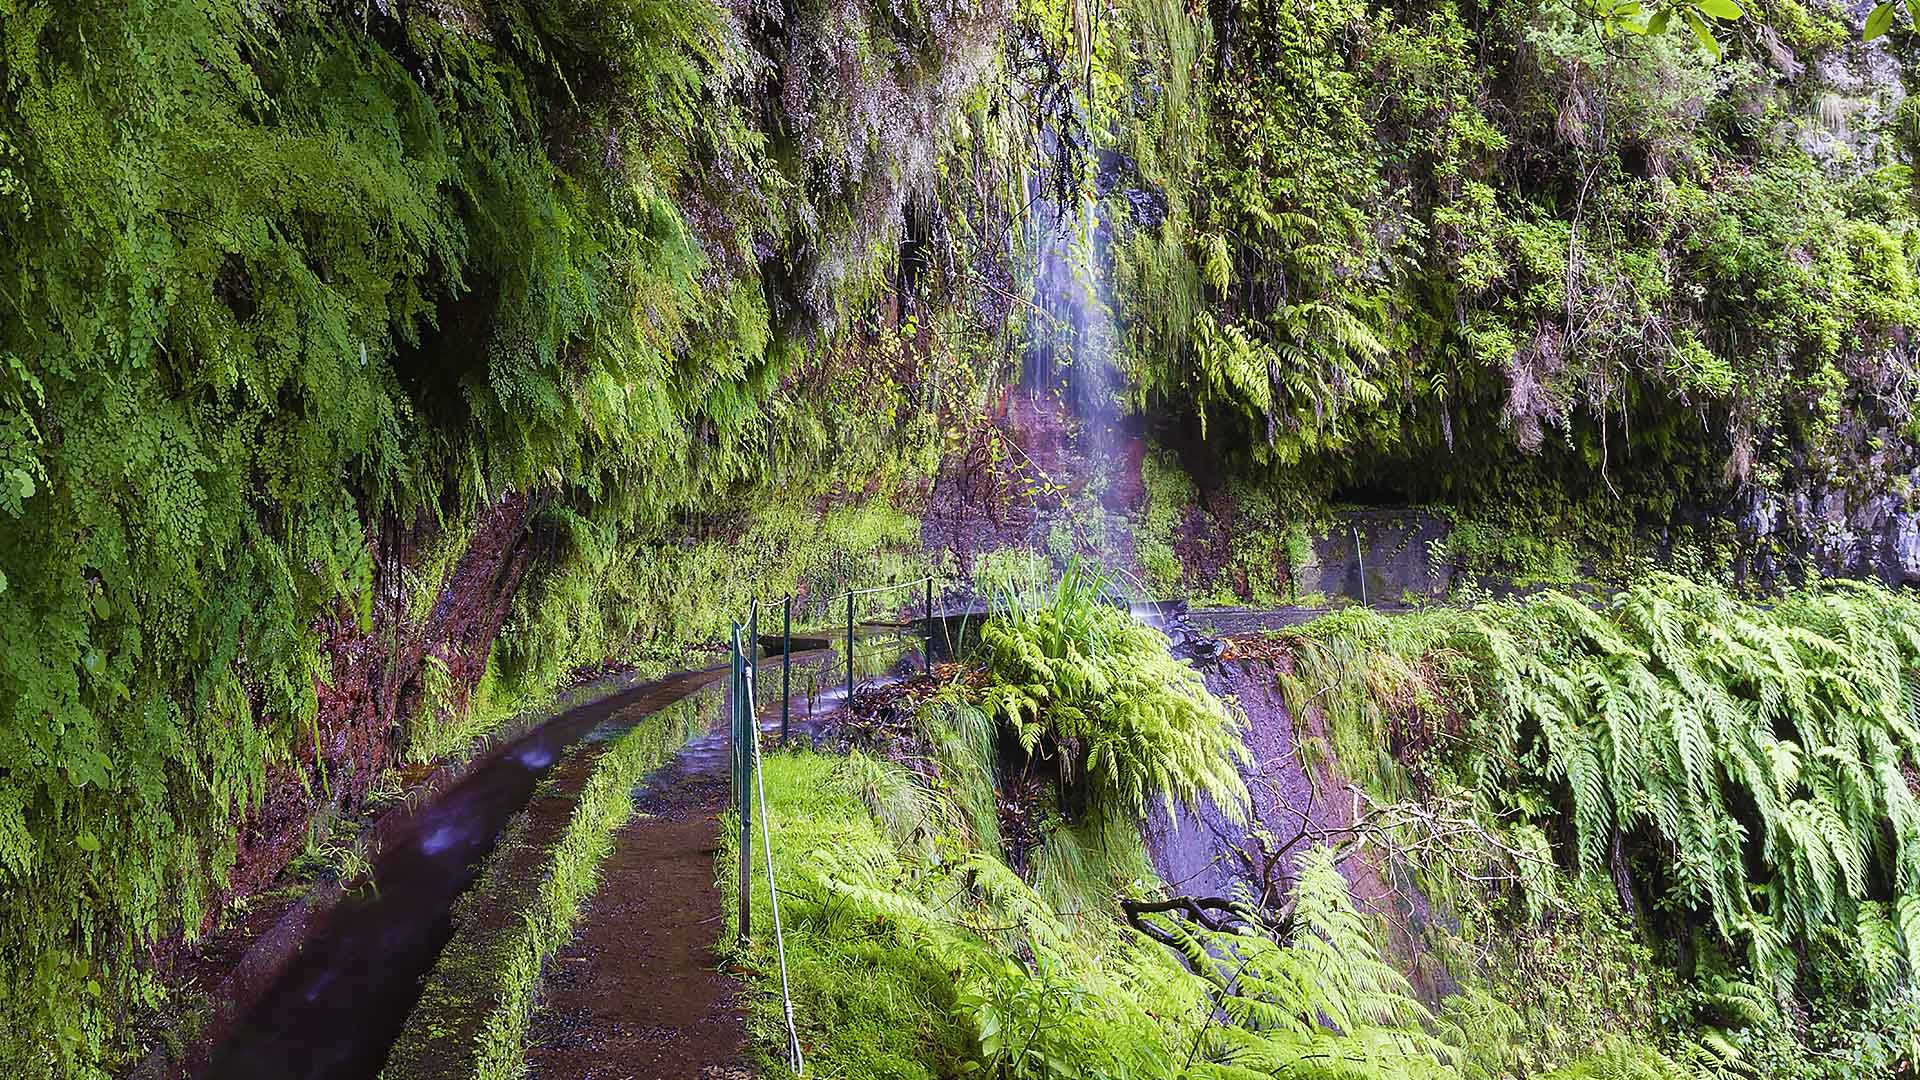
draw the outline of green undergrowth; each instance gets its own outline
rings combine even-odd
[[[1414,1028],[1393,1036],[1380,1020],[1419,1011],[1400,981],[1372,955],[1339,875],[1323,860],[1316,865],[1314,907],[1300,916],[1312,930],[1248,963],[1231,1001],[1249,1017],[1294,1017],[1277,1032],[1209,1022],[1215,984],[1182,968],[1173,953],[1134,934],[1118,922],[1114,882],[1063,911],[1015,874],[995,851],[983,849],[947,799],[898,765],[872,758],[801,754],[770,755],[764,769],[793,1000],[809,1074],[850,1077],[1242,1077],[1262,1054],[1289,1062],[1304,1076],[1362,1075],[1386,1065],[1383,1075],[1447,1075],[1390,1068],[1417,1063],[1425,1037]],[[764,1075],[784,1075],[785,1036],[764,877],[756,854],[755,937],[742,958],[751,971],[750,1029]],[[1348,1036],[1314,1023],[1316,1008],[1347,1022]],[[721,855],[723,893],[731,897],[733,853]],[[1250,975],[1271,970],[1273,981],[1256,984]]]
[[[1908,1066],[1920,1027],[1913,978],[1920,941],[1920,820],[1911,782],[1920,754],[1920,602],[1880,587],[1834,583],[1790,593],[1763,605],[1739,600],[1717,586],[1656,574],[1604,602],[1558,594],[1394,617],[1352,610],[1281,635],[1292,656],[1279,681],[1295,716],[1318,715],[1332,756],[1380,802],[1418,805],[1480,823],[1477,864],[1491,868],[1499,888],[1462,879],[1460,858],[1417,864],[1427,894],[1460,912],[1458,934],[1436,933],[1440,945],[1525,1013],[1550,1004],[1552,978],[1566,979],[1576,998],[1635,1002],[1659,1021],[1661,1043],[1676,1061],[1706,1073],[1792,1077],[1889,1076]]]
[[[1123,922],[1121,901],[1163,895],[1140,836],[1142,804],[1129,783],[1095,782],[1069,814],[1072,772],[1051,777],[1034,846],[1017,854],[1003,828],[1016,776],[1033,765],[1005,756],[1008,737],[1033,714],[1002,715],[983,705],[1020,677],[1039,714],[1080,709],[1068,723],[1095,725],[1133,707],[1125,677],[1062,676],[1058,665],[1103,639],[1102,595],[1072,571],[1050,594],[1018,597],[988,625],[981,677],[945,687],[921,704],[896,760],[857,751],[843,758],[806,752],[771,754],[762,767],[794,1011],[809,1074],[850,1077],[1100,1078],[1107,1080],[1412,1077],[1455,1080],[1540,1076],[1566,1064],[1566,1076],[1694,1077],[1666,1055],[1633,1045],[1641,1027],[1598,1023],[1554,1044],[1527,1023],[1586,1003],[1557,1000],[1528,1017],[1501,1004],[1488,983],[1425,1006],[1383,951],[1384,925],[1357,909],[1331,848],[1303,849],[1282,901],[1266,908],[1239,894],[1229,927],[1211,930],[1172,914],[1144,914],[1159,941]],[[755,831],[753,937],[735,955],[749,979],[749,1027],[763,1073],[785,1076],[786,1035],[763,853]],[[1169,785],[1186,801],[1219,798],[1228,817],[1244,812],[1245,789],[1219,790],[1190,779],[1238,763],[1239,753],[1210,741],[1144,741],[1135,750],[1184,763],[1157,762],[1153,776],[1190,775]],[[1151,648],[1116,647],[1113,661],[1181,683],[1162,637]],[[722,897],[734,896],[737,853],[728,828],[718,870]],[[1612,1005],[1623,1012],[1646,1004],[1650,991],[1625,973]],[[1091,686],[1116,695],[1112,701],[1087,698]],[[1035,653],[1049,657],[1045,676],[1034,668]]]
[[[794,1012],[809,1075],[855,1078],[1104,1078],[1110,1080],[1427,1077],[1442,1080],[1543,1076],[1546,1070],[1510,1068],[1524,1025],[1481,994],[1479,1012],[1453,997],[1440,1011],[1422,1006],[1376,945],[1381,929],[1353,906],[1346,883],[1324,848],[1303,859],[1284,933],[1209,934],[1164,921],[1198,971],[1119,921],[1118,896],[1149,896],[1160,886],[1151,877],[1105,878],[1071,887],[1024,881],[1004,861],[990,822],[992,792],[947,740],[967,741],[965,716],[942,712],[929,734],[942,749],[932,778],[873,757],[780,752],[764,759],[764,777]],[[748,1030],[762,1076],[786,1076],[784,1017],[760,840],[755,831],[753,941],[735,954],[748,976]],[[1582,1064],[1555,1077],[1632,1076],[1692,1079],[1662,1055],[1608,1038],[1568,1056]],[[1109,869],[1147,864],[1132,822],[1102,845]],[[735,890],[733,832],[723,828],[719,891],[730,913]],[[1644,1072],[1609,1073],[1626,1062]],[[1225,969],[1206,957],[1232,957]]]
[[[484,513],[526,499],[522,579],[477,692],[435,663],[397,676],[414,765],[456,752],[582,662],[676,663],[747,597],[918,573],[910,505],[1025,351],[1057,343],[1031,287],[1043,216],[1081,207],[1075,267],[1113,399],[1153,422],[1192,428],[1241,511],[1201,581],[1176,558],[1186,484],[1155,461],[1140,556],[1149,581],[1214,600],[1286,595],[1278,549],[1299,550],[1288,499],[1384,484],[1397,498],[1461,503],[1505,531],[1462,535],[1460,553],[1564,581],[1564,536],[1597,534],[1795,485],[1877,493],[1904,472],[1916,409],[1902,342],[1920,324],[1913,203],[1914,112],[1854,83],[1852,34],[1836,14],[1796,3],[1295,0],[788,4],[551,0],[0,0],[0,843],[0,1071],[98,1078],[131,1057],[122,1022],[164,996],[150,963],[218,921],[246,822],[281,775],[317,803],[332,796],[321,703],[335,669],[420,633]],[[1111,540],[1105,515],[1048,530],[1056,556]],[[446,528],[408,571],[386,557],[428,521]],[[1765,540],[1784,563],[1803,536]]]
[[[1180,596],[1185,572],[1175,547],[1175,531],[1197,501],[1197,491],[1185,471],[1164,452],[1150,451],[1143,459],[1141,469],[1146,502],[1133,536],[1136,557],[1155,596]]]
[[[583,742],[556,765],[534,800],[559,797],[555,783],[589,769],[558,836],[544,836],[531,812],[524,812],[505,832],[478,884],[455,907],[455,934],[442,952],[381,1074],[384,1080],[414,1080],[458,1076],[491,1080],[524,1076],[524,1037],[546,960],[565,945],[596,884],[598,869],[612,849],[614,833],[631,817],[635,786],[713,720],[719,702],[711,687],[639,718],[609,744]]]

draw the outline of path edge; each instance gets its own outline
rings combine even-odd
[[[614,834],[634,813],[636,787],[686,741],[663,747],[658,738],[668,714],[685,711],[692,731],[718,715],[719,673],[713,679],[643,718],[600,751],[590,738],[575,746],[504,832],[477,884],[458,902],[454,933],[427,976],[425,988],[379,1075],[379,1080],[490,1080],[521,1076],[525,1036],[546,961],[568,942],[597,884],[600,867],[612,851]],[[535,837],[539,800],[557,797],[573,799],[567,822],[557,841],[547,845]],[[488,911],[524,913],[516,918],[489,920],[478,916]],[[579,789],[576,797],[564,791],[570,770]]]

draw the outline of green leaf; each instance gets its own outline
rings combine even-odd
[[[1906,0],[1906,5],[1909,18],[1910,24],[1916,27],[1920,27],[1920,0]]]
[[[1863,29],[1862,41],[1871,41],[1887,33],[1892,24],[1894,9],[1892,0],[1885,0],[1868,15]]]
[[[1703,14],[1724,21],[1736,21],[1744,15],[1744,11],[1735,0],[1695,0],[1694,7]]]
[[[82,850],[90,853],[99,851],[102,845],[96,835],[89,831],[83,831],[76,838],[76,843]]]
[[[1685,18],[1695,37],[1706,51],[1717,60],[1722,56],[1722,47],[1706,22],[1690,7],[1685,13]]]
[[[1672,8],[1663,8],[1653,14],[1647,24],[1647,33],[1651,35],[1657,35],[1666,33],[1669,27],[1672,13]]]

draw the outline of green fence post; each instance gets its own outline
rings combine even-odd
[[[788,737],[791,691],[790,681],[791,669],[792,637],[791,631],[793,602],[792,593],[788,593],[784,599],[782,688],[780,737],[783,745]]]
[[[738,737],[737,697],[739,682],[739,646],[738,623],[730,623],[730,658],[723,698],[723,711],[728,723],[731,778],[731,795],[736,808],[741,800],[743,787],[741,746]]]
[[[743,662],[739,625],[736,621],[732,629],[731,702],[731,737],[736,765],[736,810],[739,828],[738,845],[738,902],[739,942],[743,947],[749,939],[751,931],[751,807],[752,763],[751,730],[743,720],[751,715],[750,706],[744,699],[749,690]]]
[[[850,590],[847,595],[846,616],[846,697],[845,708],[851,708],[855,677],[853,637],[854,631],[854,595]]]

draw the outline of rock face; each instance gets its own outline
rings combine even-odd
[[[1919,360],[1912,344],[1901,337],[1883,354],[1851,361],[1847,374],[1852,388],[1832,430],[1793,448],[1779,477],[1754,477],[1726,515],[1736,521],[1741,555],[1736,569],[1744,579],[1765,584],[1824,576],[1868,578],[1891,584],[1920,583],[1920,450],[1913,437],[1912,378]]]
[[[393,757],[425,696],[424,672],[430,664],[444,670],[451,692],[463,700],[483,676],[491,650],[519,586],[543,549],[544,540],[530,526],[530,502],[524,495],[509,492],[481,511],[466,544],[422,619],[414,620],[405,580],[414,574],[435,533],[427,526],[405,527],[389,522],[373,539],[376,582],[374,605],[364,625],[351,613],[333,612],[319,620],[331,669],[316,685],[318,705],[315,727],[294,757],[301,765],[278,765],[270,771],[266,795],[238,830],[236,860],[228,885],[228,896],[244,896],[267,886],[302,848],[312,819],[327,810],[356,808]]]
[[[1301,741],[1326,739],[1318,715],[1293,716],[1278,687],[1276,662],[1260,658],[1207,665],[1207,686],[1215,694],[1235,700],[1248,719],[1245,738],[1251,761],[1240,770],[1252,798],[1248,822],[1231,821],[1213,805],[1168,809],[1155,802],[1141,830],[1156,871],[1174,894],[1243,898],[1259,905],[1274,903],[1289,890],[1302,858],[1316,846],[1336,845],[1353,834],[1358,804],[1348,792],[1348,783],[1327,759],[1310,768],[1296,748]],[[1388,915],[1390,951],[1422,996],[1434,1001],[1454,987],[1443,966],[1426,961],[1420,935],[1432,912],[1418,889],[1372,855],[1361,853],[1344,858],[1340,866],[1360,907]]]
[[[1906,497],[1894,494],[1891,484],[1858,494],[1835,488],[1815,488],[1818,494],[1757,491],[1750,494],[1740,524],[1742,551],[1737,569],[1743,579],[1759,584],[1795,582],[1817,576],[1864,578],[1895,585],[1920,583],[1920,515]],[[1892,482],[1907,490],[1920,478],[1920,470],[1901,475]]]

